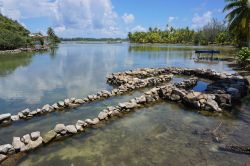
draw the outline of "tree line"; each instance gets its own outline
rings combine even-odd
[[[226,23],[224,22],[219,21],[213,18],[210,22],[203,27],[197,31],[193,30],[188,27],[184,28],[175,28],[167,25],[166,29],[162,30],[158,28],[149,28],[148,31],[144,32],[132,32],[134,33],[129,32],[128,37],[130,41],[130,42],[139,43],[158,43],[179,44],[183,44],[206,45],[212,44],[221,45],[242,45],[242,43],[239,43],[237,39],[233,33],[229,31]]]
[[[134,33],[129,32],[128,37],[130,42],[143,43],[176,43],[187,44],[206,45],[210,44],[231,45],[235,45],[239,47],[246,46],[250,47],[250,9],[249,0],[225,0],[226,4],[223,11],[228,13],[227,14],[223,23],[215,19],[213,19],[206,25],[199,30],[195,31],[187,27],[185,28],[178,28],[168,27],[164,30],[157,28],[151,28],[146,32],[132,32]]]

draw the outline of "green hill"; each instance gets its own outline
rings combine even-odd
[[[14,49],[22,47],[24,47],[31,42],[29,35],[30,32],[26,29],[19,23],[6,17],[1,14],[0,15],[0,50],[5,50]]]

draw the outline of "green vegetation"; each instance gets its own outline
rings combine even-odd
[[[130,42],[141,43],[160,43],[181,44],[187,44],[204,45],[213,44],[224,45],[228,45],[233,44],[234,40],[232,40],[232,36],[229,31],[228,31],[226,26],[225,23],[218,21],[214,19],[206,25],[201,29],[197,31],[195,31],[189,28],[190,27],[176,29],[172,27],[167,27],[166,30],[161,30],[157,28],[151,28],[146,32],[137,32],[131,33],[131,31],[128,35]]]
[[[31,33],[20,24],[16,21],[14,21],[0,14],[0,50],[5,50],[14,49],[22,47],[26,47],[26,46],[31,44],[31,38],[29,37],[29,33]]]
[[[128,36],[130,42],[141,43],[160,43],[183,44],[208,45],[210,44],[223,45],[234,45],[239,47],[246,46],[250,47],[250,4],[249,0],[225,0],[227,4],[224,9],[224,12],[229,11],[229,12],[226,16],[227,22],[221,22],[213,19],[206,25],[199,30],[195,31],[189,28],[182,28],[176,29],[172,27],[167,27],[166,30],[161,30],[157,28],[151,28],[146,32],[139,32],[129,33]]]
[[[48,39],[48,40],[51,45],[56,45],[54,44],[60,43],[60,39],[59,38],[55,33],[54,31],[50,26],[47,31]]]
[[[227,21],[228,19],[229,25],[229,30],[235,34],[235,37],[237,42],[239,46],[248,46],[248,48],[246,47],[241,48],[237,56],[238,60],[238,64],[242,66],[243,67],[245,67],[250,64],[250,15],[250,1],[248,0],[224,0],[228,3],[227,4],[224,9],[224,12],[229,11],[229,12],[226,16]]]
[[[242,47],[237,55],[237,59],[239,64],[244,67],[249,64],[250,64],[250,49],[246,47],[243,47],[243,49]]]
[[[241,41],[240,45],[248,45],[249,49],[250,47],[250,1],[248,0],[224,0],[228,3],[227,4],[224,9],[224,12],[229,11],[229,12],[226,16],[227,19],[229,23],[229,30],[235,33],[236,37],[237,37],[238,41]],[[246,41],[247,41],[247,43],[243,43]]]

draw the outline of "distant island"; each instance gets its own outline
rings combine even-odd
[[[120,38],[87,38],[77,37],[75,38],[60,38],[61,41],[72,41],[87,42],[106,42],[115,43],[129,41],[128,39]]]

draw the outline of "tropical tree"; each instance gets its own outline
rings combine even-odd
[[[229,22],[229,30],[231,30],[235,32],[242,33],[247,37],[248,47],[250,47],[250,0],[225,0],[227,4],[226,5],[223,11],[226,12],[228,11],[228,13],[226,16]]]
[[[60,42],[60,39],[59,38],[55,33],[54,31],[50,26],[47,31],[48,38],[51,44],[55,44]]]

